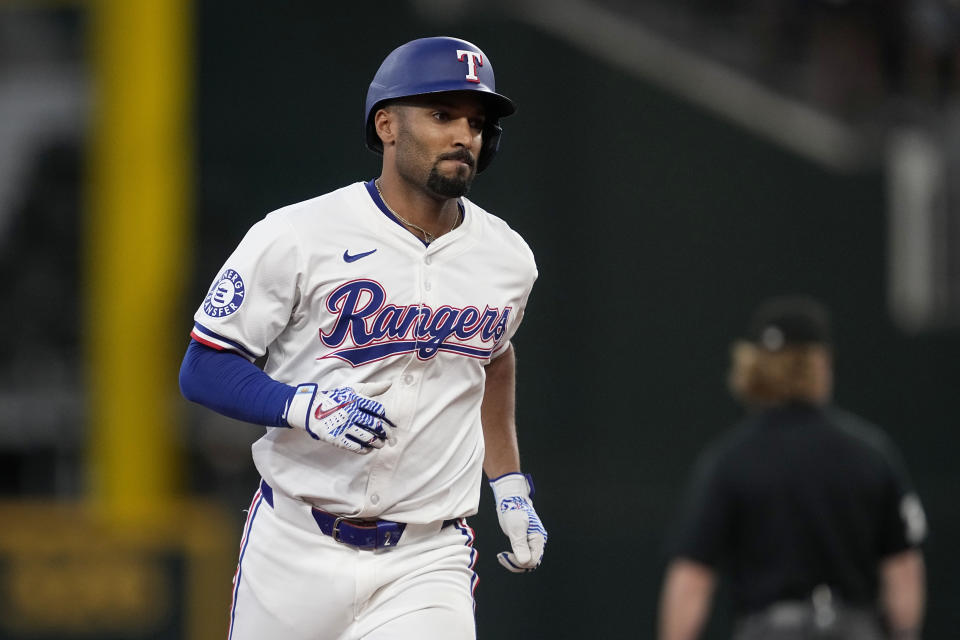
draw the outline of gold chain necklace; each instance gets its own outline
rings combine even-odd
[[[428,244],[434,242],[439,236],[430,233],[420,226],[408,221],[397,213],[386,201],[383,195],[380,185],[380,178],[375,179],[375,186],[382,201],[389,211],[403,224],[416,230],[423,234],[424,240]],[[459,205],[456,218],[452,226],[446,233],[448,233],[458,226],[460,220]]]

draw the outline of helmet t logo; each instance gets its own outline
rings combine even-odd
[[[467,50],[462,50],[458,49],[457,51],[458,61],[464,61],[465,56],[468,67],[468,72],[465,78],[468,81],[478,83],[480,82],[476,68],[478,66],[483,66],[483,58],[481,53]]]

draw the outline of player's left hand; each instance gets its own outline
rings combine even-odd
[[[529,476],[521,473],[509,473],[489,482],[494,494],[499,522],[502,529],[509,539],[513,551],[499,553],[497,557],[500,564],[510,571],[516,573],[532,571],[540,565],[548,535],[533,506],[531,498],[532,490],[532,482],[528,482]]]

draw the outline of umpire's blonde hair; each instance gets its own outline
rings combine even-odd
[[[820,343],[787,345],[777,350],[769,350],[750,342],[741,340],[734,343],[731,348],[731,366],[728,377],[728,386],[733,396],[741,402],[748,405],[770,406],[794,402],[801,402],[820,405],[829,401],[832,391],[832,361],[830,348]]]

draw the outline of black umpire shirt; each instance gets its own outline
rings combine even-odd
[[[854,606],[873,606],[877,599],[877,566],[881,558],[904,550],[922,541],[925,527],[922,509],[911,489],[897,451],[880,430],[853,415],[836,409],[797,404],[768,410],[750,416],[705,451],[698,462],[681,517],[673,555],[694,560],[729,575],[733,605],[738,616],[759,610],[777,601],[807,599],[816,585],[829,584],[837,597]]]

